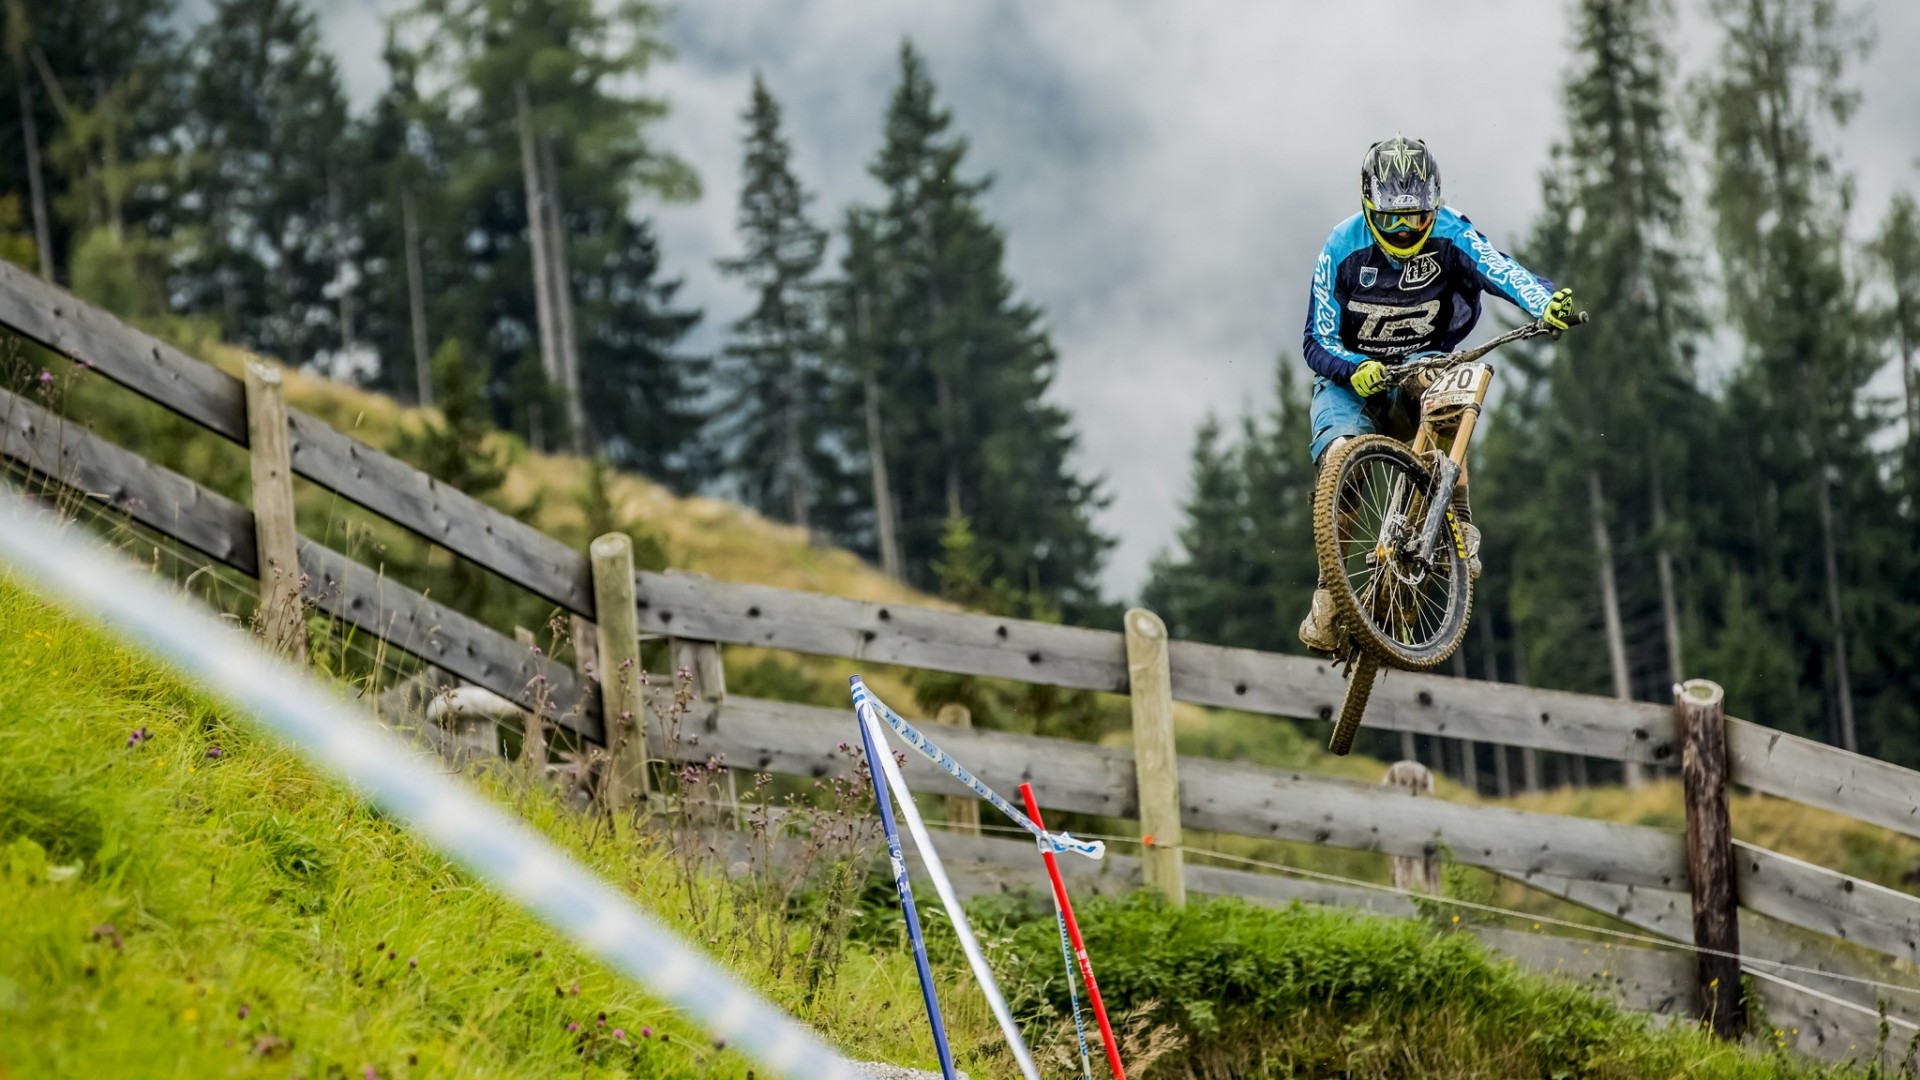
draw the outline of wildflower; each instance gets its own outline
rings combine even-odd
[[[409,969],[412,970],[417,969],[418,965],[417,958],[409,958]]]
[[[217,760],[223,757],[224,751],[219,745],[216,744],[209,747],[206,752],[206,757],[210,759]]]
[[[653,1036],[653,1029],[649,1026],[643,1025],[640,1030],[640,1034],[643,1039],[651,1039]]]
[[[238,1008],[237,1013],[238,1019],[243,1020],[247,1019],[250,1013],[249,1007],[243,1004]]]
[[[721,1051],[725,1050],[727,1045],[727,1041],[725,1037],[716,1036],[713,1041],[714,1048]]]
[[[626,1036],[624,1029],[619,1028],[615,1028],[612,1033],[614,1038],[617,1040],[625,1040]]]
[[[129,748],[137,746],[149,740],[153,737],[148,727],[142,726],[129,734],[126,744]]]
[[[397,959],[397,951],[393,950],[388,950],[387,957],[390,960]]]
[[[567,1026],[567,1031],[570,1033],[574,1033],[578,1032],[579,1028],[578,1022],[569,1022]]]
[[[39,374],[38,381],[43,387],[51,384],[54,380],[53,375],[48,371],[44,369]]]
[[[371,1065],[363,1066],[362,1075],[365,1080],[378,1080],[378,1075],[376,1069]]]

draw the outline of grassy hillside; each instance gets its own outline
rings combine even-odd
[[[701,1034],[472,882],[367,806],[113,641],[0,582],[0,845],[0,1074],[17,1078],[99,1076],[617,1076],[745,1078],[754,1075],[739,1054],[713,1047]],[[835,982],[810,1006],[795,974],[773,977],[724,921],[695,917],[669,847],[625,828],[610,833],[498,778],[482,785],[608,879],[621,882],[689,937],[713,933],[712,947],[774,998],[862,1056],[910,1063],[932,1060],[910,959],[898,949],[852,945]],[[948,979],[949,1020],[967,1048],[986,1043],[992,1022],[956,979]],[[708,882],[709,906],[725,909],[725,889]],[[795,924],[791,950],[809,946],[807,924]],[[991,1064],[968,1050],[976,1075],[995,1076]]]
[[[436,1077],[440,1076],[753,1077],[750,1066],[480,888],[381,816],[132,652],[0,580],[0,854],[0,1075],[20,1079],[62,1076]],[[1088,905],[1087,926],[1112,1004],[1137,1019],[1129,1047],[1142,1080],[1304,1076],[1388,1077],[1533,1076],[1764,1078],[1847,1075],[1764,1053],[1714,1046],[1697,1033],[1624,1014],[1582,990],[1520,975],[1458,934],[1344,914],[1199,904],[1177,914],[1138,901]],[[669,828],[611,829],[499,774],[474,780],[562,845],[857,1056],[928,1066],[932,1061],[912,969],[880,881],[851,926],[838,972],[810,1002],[800,962],[828,923],[811,893],[792,898],[781,974],[770,973],[765,940],[741,934],[742,887],[685,875]],[[977,914],[1039,1054],[1064,1068],[1072,1034],[1059,1015],[1056,938],[1042,908],[998,905]],[[966,1068],[983,1080],[1014,1076],[937,913],[930,922],[948,1019]]]

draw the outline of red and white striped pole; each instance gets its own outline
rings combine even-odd
[[[1127,1080],[1118,1049],[1094,975],[1090,960],[1058,867],[1056,855],[1049,845],[1041,844],[1041,853],[1046,866],[1057,905],[1064,918],[1071,943],[1103,1041],[1108,1061],[1114,1080]],[[1020,791],[1028,815],[1043,831],[1045,827],[1030,783],[1022,783]]]

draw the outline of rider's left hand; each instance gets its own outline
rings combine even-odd
[[[1576,313],[1576,309],[1571,288],[1561,288],[1553,294],[1541,320],[1548,326],[1555,330],[1563,331],[1568,329]]]

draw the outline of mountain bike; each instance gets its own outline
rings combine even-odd
[[[1422,420],[1410,444],[1377,433],[1350,438],[1329,455],[1320,470],[1313,502],[1314,533],[1322,580],[1337,608],[1337,663],[1347,668],[1348,687],[1328,746],[1333,754],[1348,754],[1381,667],[1428,671],[1451,658],[1464,639],[1471,609],[1473,588],[1464,536],[1451,507],[1483,404],[1493,380],[1493,368],[1481,358],[1511,342],[1561,334],[1541,321],[1517,328],[1478,347],[1388,368],[1387,386],[1418,388]],[[1584,324],[1589,316],[1582,311],[1571,323]]]

